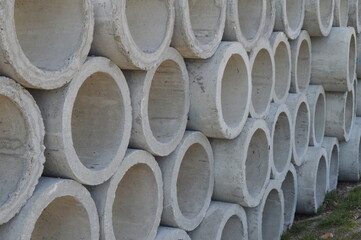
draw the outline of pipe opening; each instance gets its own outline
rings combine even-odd
[[[279,114],[275,127],[273,135],[273,154],[274,164],[278,172],[282,172],[285,168],[286,167],[289,160],[290,153],[292,149],[291,136],[289,120],[287,116],[284,112],[283,112]]]
[[[353,82],[355,78],[356,68],[356,53],[357,55],[356,48],[357,48],[356,43],[355,36],[353,35],[351,35],[350,42],[349,52],[348,57],[349,57],[348,64],[349,67],[348,72],[349,75],[348,75],[350,83],[352,83]]]
[[[282,99],[288,92],[289,90],[290,70],[291,64],[290,66],[289,56],[290,52],[289,52],[285,43],[284,42],[280,42],[276,49],[274,56],[275,64],[275,95],[276,95],[278,99]]]
[[[315,139],[317,143],[321,143],[322,139],[324,135],[325,129],[325,118],[326,118],[325,114],[325,110],[326,106],[324,96],[320,94],[318,97],[315,107],[314,118],[314,124],[313,129],[314,127],[314,133]]]
[[[334,10],[333,6],[334,2],[334,0],[319,0],[319,8],[321,23],[324,27],[327,27],[330,23],[332,19],[332,15]]]
[[[242,239],[242,238],[244,235],[244,227],[242,222],[239,218],[238,216],[234,215],[233,216],[229,218],[224,227],[222,233],[221,240],[237,240]]]
[[[281,188],[283,192],[284,198],[284,219],[286,224],[287,224],[291,223],[295,213],[296,201],[297,201],[296,197],[297,197],[296,193],[295,184],[295,179],[292,173],[292,172],[289,171],[286,176],[282,184]]]
[[[350,131],[352,126],[353,116],[354,116],[353,111],[354,107],[353,92],[351,91],[346,93],[348,94],[347,95],[344,109],[345,113],[345,133],[347,136]]]
[[[308,87],[310,80],[310,76],[311,72],[310,63],[311,59],[310,52],[310,48],[308,42],[305,40],[303,40],[300,46],[297,61],[297,84],[301,92],[305,91]]]
[[[264,10],[263,0],[238,0],[238,12],[240,28],[243,35],[247,40],[252,40],[256,37],[259,30],[262,26],[261,25],[261,21]]]
[[[262,217],[262,235],[264,238],[271,239],[279,239],[280,237],[280,229],[284,226],[281,226],[281,219],[284,217],[280,214],[282,213],[282,208],[280,196],[277,190],[273,189],[269,194],[267,197],[263,210]]]
[[[338,149],[336,145],[334,145],[332,150],[330,162],[330,169],[329,178],[330,186],[337,186],[338,178],[339,164],[339,160]],[[361,146],[361,145],[359,146],[360,148]]]
[[[299,26],[302,19],[303,2],[298,0],[286,0],[285,2],[286,6],[286,10],[287,18],[290,28],[295,31]]]
[[[296,115],[295,131],[295,135],[294,137],[296,152],[297,156],[302,156],[306,151],[308,146],[309,134],[309,124],[308,113],[309,115],[308,109],[305,103],[303,101],[300,105]]]
[[[316,197],[316,201],[317,207],[321,206],[324,200],[326,188],[327,176],[326,160],[324,156],[322,156],[319,162],[316,179],[316,194],[315,192]]]
[[[348,0],[340,0],[339,3],[339,22],[340,26],[345,26],[347,25],[349,9],[349,5]]]

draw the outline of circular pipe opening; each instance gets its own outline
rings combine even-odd
[[[325,110],[326,106],[324,96],[320,94],[318,98],[315,106],[314,119],[314,125],[313,127],[315,139],[317,143],[321,143],[325,132],[325,118],[326,118],[325,114]]]
[[[282,172],[285,168],[287,166],[287,162],[289,159],[290,152],[292,148],[291,144],[291,136],[289,120],[287,116],[284,112],[283,112],[279,114],[275,127],[273,135],[273,155],[274,163],[275,167],[278,172]]]
[[[84,31],[83,25],[85,21],[85,8],[83,0],[65,0],[61,1],[55,0],[39,0],[35,1],[23,0],[16,0],[14,4],[14,10],[15,28],[18,41],[25,55],[34,66],[47,71],[57,71],[62,69],[69,65],[78,49],[80,48]]]
[[[180,68],[178,64],[171,60],[166,60],[158,67],[153,77],[149,92],[148,107],[148,117],[151,130],[156,140],[162,143],[166,143],[172,140],[179,130],[185,113],[184,111],[185,107],[185,82]]]
[[[284,198],[284,220],[286,224],[288,224],[292,222],[295,213],[295,209],[297,200],[296,197],[297,197],[296,193],[295,184],[295,179],[292,173],[292,172],[289,171],[286,176],[282,184],[281,188],[283,192]]]
[[[247,157],[245,165],[246,173],[246,181],[247,189],[249,193],[253,198],[260,194],[262,190],[267,179],[267,174],[269,166],[269,145],[267,137],[265,133],[262,129],[257,129],[254,133],[249,144],[247,153]]]
[[[132,38],[139,49],[146,53],[152,53],[156,51],[160,47],[164,40],[168,29],[169,15],[169,1],[163,0],[162,1],[156,0],[126,0],[126,6],[125,10],[128,27],[131,34]],[[149,14],[151,13],[157,13],[155,14]]]
[[[221,97],[222,113],[224,120],[228,126],[234,128],[238,126],[242,120],[243,116],[248,113],[244,112],[247,108],[247,100],[249,95],[248,88],[248,77],[247,68],[243,59],[240,55],[231,55],[233,56],[229,59],[223,74],[221,92]]]
[[[332,150],[330,162],[330,163],[329,182],[331,187],[333,186],[337,186],[338,178],[339,164],[339,160],[338,149],[336,145],[334,145]],[[359,146],[360,148],[361,146],[361,145]]]
[[[290,54],[285,43],[284,42],[280,42],[276,49],[274,56],[275,64],[275,88],[274,90],[276,95],[278,99],[282,99],[288,92],[289,91],[290,69],[289,54]]]
[[[150,232],[154,223],[158,206],[158,189],[155,177],[151,168],[144,164],[136,164],[129,169],[123,177],[118,185],[115,195],[112,211],[112,219],[114,235],[116,239],[146,239]]]
[[[108,166],[116,155],[121,142],[125,124],[124,113],[124,107],[121,93],[118,86],[111,76],[105,73],[98,72],[93,74],[86,79],[81,86],[78,92],[73,106],[71,122],[72,136],[74,148],[79,158],[83,165],[90,169],[96,170],[100,170]]]
[[[224,240],[237,240],[241,239],[244,235],[244,228],[242,222],[239,218],[238,216],[234,215],[233,216],[229,218],[224,227],[222,232],[221,239]]]
[[[191,146],[186,152],[183,158],[179,171],[177,182],[177,195],[178,203],[180,210],[185,217],[189,219],[195,218],[201,211],[207,201],[208,194],[209,190],[210,174],[210,164],[207,153],[204,148],[201,144],[196,143]]]
[[[286,0],[288,1],[284,1],[286,5],[286,10],[287,18],[290,28],[295,31],[299,26],[302,19],[303,2],[298,0]]]
[[[297,63],[297,83],[298,87],[301,92],[305,91],[308,87],[310,80],[310,75],[311,71],[310,66],[311,58],[310,54],[310,50],[308,42],[305,40],[303,40],[300,46],[298,54]]]
[[[354,81],[355,77],[356,69],[356,47],[357,49],[356,44],[355,36],[353,35],[351,35],[350,42],[349,52],[348,57],[349,57],[348,64],[349,67],[348,72],[349,75],[348,75],[350,83],[350,84]]]
[[[79,239],[92,239],[91,234],[90,223],[88,214],[86,210],[79,201],[72,197],[66,196],[57,198],[50,203],[42,212],[36,223],[30,239],[54,239],[58,240]]]
[[[353,113],[354,106],[353,93],[352,91],[346,93],[347,95],[345,105],[345,114],[345,123],[344,121],[345,127],[345,135],[348,135],[350,131],[352,126],[353,116],[354,116]]]
[[[315,188],[316,194],[315,192],[316,197],[316,201],[317,207],[321,206],[324,200],[326,189],[327,175],[326,160],[324,156],[323,155],[320,159],[317,171],[316,182],[316,190]]]
[[[282,206],[280,196],[277,190],[273,189],[271,191],[267,197],[263,210],[262,217],[262,235],[264,238],[271,239],[279,239],[280,237],[280,229],[284,226],[281,226],[281,219],[284,217],[281,215],[282,211]]]
[[[295,134],[294,138],[296,151],[297,156],[302,156],[306,151],[308,146],[309,134],[309,121],[308,116],[309,114],[308,109],[305,103],[303,101],[300,105],[296,115],[295,130]]]
[[[334,4],[334,0],[319,0],[319,8],[321,23],[319,24],[321,24],[325,27],[329,26],[332,19],[334,8],[333,9]]]
[[[238,12],[240,29],[245,39],[249,40],[253,40],[257,35],[261,27],[261,21],[264,10],[263,7],[263,0],[238,0]]]

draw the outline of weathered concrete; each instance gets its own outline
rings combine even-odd
[[[170,44],[174,26],[175,13],[174,8],[174,0],[166,0],[162,1],[154,0],[146,0],[148,1],[136,0],[129,1],[123,0],[92,0],[94,8],[95,23],[94,32],[94,38],[91,49],[91,54],[106,57],[110,59],[122,69],[148,69],[152,68],[159,63],[161,57],[168,49]],[[157,14],[149,14],[151,12]]]
[[[171,44],[174,47],[186,58],[198,58],[205,59],[211,57],[215,52],[221,41],[225,27],[226,15],[226,1],[219,1],[199,0],[195,1],[181,0],[175,0],[175,14],[176,12],[174,31]]]
[[[282,193],[283,191],[284,203],[284,226],[283,230],[285,231],[289,229],[290,229],[293,224],[296,210],[297,200],[298,186],[297,177],[297,173],[295,168],[291,163],[289,170],[286,175],[286,176],[283,181],[281,187]]]
[[[253,118],[264,118],[267,114],[269,110],[271,100],[275,85],[275,64],[273,52],[272,48],[268,40],[264,39],[260,39],[250,53],[250,59],[252,82],[252,93],[250,109],[250,116]]]
[[[305,31],[306,29],[311,36],[328,36],[332,27],[333,23],[334,15],[335,4],[335,0],[305,0],[305,14],[303,28]]]
[[[309,145],[318,147],[322,144],[324,136],[325,131],[326,113],[326,101],[325,92],[322,86],[316,85],[310,85],[306,94],[307,100],[310,110],[310,138]]]
[[[142,149],[146,150],[154,155],[165,156],[171,153],[176,147],[182,138],[186,127],[190,103],[189,90],[189,80],[187,70],[183,59],[179,53],[173,48],[169,48],[168,52],[162,56],[161,62],[147,71],[124,71],[129,86],[132,105],[132,128],[130,142],[130,147]]]
[[[290,41],[292,65],[291,80],[290,92],[295,93],[302,93],[306,92],[310,82],[311,72],[311,62],[312,57],[311,48],[312,50],[311,44],[311,40],[309,35],[306,30],[301,32],[297,39]]]
[[[356,116],[361,116],[361,80],[355,79],[356,89],[355,101],[356,105]]]
[[[358,114],[357,113],[360,107],[359,105],[360,101],[361,93],[359,91],[358,80],[356,77],[353,82],[354,101],[354,108],[353,115],[354,113],[354,117],[355,119]]]
[[[348,26],[350,26],[354,27],[356,32],[359,33],[361,32],[361,10],[360,6],[361,2],[358,0],[348,0],[349,8],[349,13],[348,11],[349,16],[348,21]]]
[[[273,51],[274,60],[275,64],[275,83],[274,90],[272,94],[273,101],[277,103],[284,103],[288,95],[290,87],[291,81],[291,65],[292,65],[290,44],[289,43],[286,35],[282,32],[275,32],[270,36],[270,41]]]
[[[266,0],[266,14],[265,23],[263,27],[263,32],[261,35],[262,37],[267,39],[270,38],[270,37],[273,32],[274,27],[275,25],[276,13],[276,9],[275,4],[276,6],[276,0]]]
[[[193,231],[188,233],[190,234],[192,240],[248,240],[248,232],[247,219],[246,214],[243,208],[236,204],[232,204],[228,203],[212,201],[204,220],[200,225],[200,226]]]
[[[356,36],[357,46],[356,63],[356,76],[357,78],[361,78],[361,34],[357,34]]]
[[[232,140],[212,139],[211,143],[214,155],[215,165],[215,185],[213,195],[214,200],[237,203],[246,207],[256,207],[260,202],[270,178],[271,166],[271,148],[272,144],[268,127],[265,121],[260,119],[255,119],[249,118],[246,123],[240,135],[236,138]]]
[[[39,182],[33,195],[17,215],[9,222],[0,226],[0,239],[17,239],[21,240],[44,239],[65,240],[74,239],[78,239],[99,240],[99,226],[97,210],[95,205],[89,193],[85,188],[75,181],[69,180],[42,177]]]
[[[100,227],[100,240],[114,240],[141,239],[150,240],[155,238],[160,221],[163,205],[163,187],[161,171],[157,163],[151,155],[145,151],[129,149],[120,167],[111,179],[101,185],[90,188],[92,196],[95,201],[99,215]]]
[[[125,79],[120,69],[108,59],[96,57],[89,58],[75,78],[67,85],[59,89],[49,91],[35,90],[31,91],[41,110],[44,121],[46,133],[45,137],[46,155],[47,159],[45,165],[44,176],[70,178],[87,185],[97,185],[109,179],[115,172],[123,158],[129,142],[131,123],[131,110],[129,90]]]
[[[174,228],[164,227],[162,226],[158,228],[157,236],[156,234],[155,240],[191,240],[189,236],[185,231],[180,229]]]
[[[251,50],[257,42],[261,36],[265,28],[266,20],[266,15],[267,4],[268,0],[227,0],[227,12],[226,23],[224,31],[223,40],[226,41],[238,41],[244,46],[247,51]]]
[[[305,6],[304,4],[305,0],[276,0],[276,19],[274,29],[276,31],[280,31],[285,32],[288,38],[292,39],[296,39],[299,35],[301,31],[303,25],[304,19],[305,13],[304,15]]]
[[[346,27],[348,23],[349,16],[349,0],[335,0],[335,7],[334,16],[333,27]]]
[[[321,147],[309,147],[307,153],[305,157],[305,162],[301,166],[296,168],[297,172],[298,186],[297,203],[296,212],[304,214],[312,214],[316,213],[318,208],[322,205],[327,189],[328,174],[327,169],[327,159],[326,150]]]
[[[196,132],[186,131],[185,135],[175,151],[168,156],[164,157],[158,157],[157,160],[161,169],[164,186],[164,196],[163,209],[161,221],[161,225],[180,228],[189,231],[193,230],[202,222],[210,203],[214,185],[214,160],[211,146],[207,138],[201,132]]]
[[[330,137],[325,137],[323,141],[322,146],[326,151],[328,164],[329,168],[329,172],[328,191],[332,191],[336,189],[337,187],[339,171],[339,150],[340,152],[339,143],[337,139],[338,138]]]
[[[281,104],[272,103],[270,109],[269,113],[265,120],[270,130],[271,139],[272,143],[271,148],[271,156],[270,160],[271,164],[271,178],[276,179],[283,179],[287,173],[291,162],[293,138],[293,125],[290,118],[291,118],[289,110],[285,104]]]
[[[283,193],[280,187],[281,183],[275,180],[271,180],[268,185],[262,200],[258,206],[253,208],[245,208],[246,212],[248,224],[249,239],[256,240],[268,239],[271,240],[279,240],[283,231],[284,221],[284,200]]]
[[[69,82],[78,71],[85,60],[88,54],[92,40],[94,23],[93,10],[90,0],[65,0],[60,2],[56,0],[42,0],[36,1],[14,0],[12,1],[1,1],[0,11],[2,12],[0,19],[0,70],[1,74],[12,78],[23,85],[30,88],[52,89],[60,87]]]
[[[303,94],[289,94],[289,95],[286,101],[286,104],[290,112],[290,118],[292,123],[293,149],[292,160],[295,165],[299,166],[303,163],[305,154],[306,154],[309,142],[311,125],[310,122],[311,120],[309,104],[308,104],[306,96]]]
[[[250,65],[247,53],[240,43],[226,42],[222,42],[216,53],[212,58],[205,60],[187,60],[187,66],[190,78],[191,104],[188,121],[187,128],[191,130],[199,130],[208,137],[232,139],[239,135],[248,116],[251,99],[252,84],[251,79]]]
[[[335,91],[339,92],[344,91],[350,91],[355,77],[357,50],[357,45],[355,32],[353,28],[349,27],[344,27],[340,28],[332,28],[332,29],[328,37],[312,37],[312,63],[311,84],[320,84],[324,86],[325,91]],[[334,49],[331,52],[330,49]]]
[[[5,77],[0,77],[0,133],[1,131],[0,141],[0,225],[11,219],[20,209],[30,197],[33,193],[35,187],[42,173],[45,160],[44,153],[44,145],[43,141],[45,133],[44,126],[39,109],[34,100],[27,91],[14,81]]]

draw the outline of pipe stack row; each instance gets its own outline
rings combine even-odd
[[[360,180],[361,98],[361,62],[358,58],[361,54],[361,2],[357,0],[203,0],[192,1],[179,0],[0,0],[0,240],[74,239],[105,240],[115,239],[158,240],[187,240],[280,239],[281,234],[292,226],[295,213],[312,214],[322,205],[326,192],[336,189],[338,181],[356,181]]]

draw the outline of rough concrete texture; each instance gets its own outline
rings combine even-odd
[[[361,34],[357,34],[356,37],[357,42],[357,46],[356,49],[357,47],[356,62],[356,74],[355,78],[361,78]]]
[[[305,0],[305,14],[303,28],[305,30],[307,30],[310,36],[328,36],[332,27],[334,19],[335,0]]]
[[[335,0],[335,7],[334,16],[333,27],[346,27],[348,23],[349,16],[349,0]]]
[[[297,172],[298,186],[297,203],[296,212],[304,214],[315,214],[318,208],[322,205],[327,189],[328,176],[327,167],[327,159],[326,150],[321,147],[309,147],[304,162],[300,167],[296,167]]]
[[[274,31],[281,31],[285,33],[287,37],[294,40],[298,37],[301,31],[302,26],[303,26],[305,11],[304,12],[305,6],[305,0],[276,0],[276,18],[275,22]]]
[[[135,150],[129,149],[123,161],[115,174],[106,182],[101,185],[89,188],[96,204],[99,215],[100,227],[100,240],[118,240],[139,239],[150,240],[155,238],[160,221],[163,205],[163,187],[161,171],[153,156],[142,150]]]
[[[339,143],[337,139],[338,138],[330,137],[325,137],[322,144],[322,147],[325,148],[326,152],[327,162],[328,160],[329,172],[328,191],[332,191],[336,189],[337,187],[339,171],[339,150],[340,152]]]
[[[268,113],[275,85],[275,64],[273,50],[268,40],[264,39],[260,39],[250,53],[250,59],[252,82],[252,94],[250,108],[250,116],[253,118],[264,118]]]
[[[238,41],[244,46],[247,51],[250,51],[258,41],[262,34],[265,28],[267,11],[266,9],[268,0],[227,0],[227,12],[226,23],[224,31],[223,40],[226,41]]]
[[[211,57],[215,52],[222,39],[223,32],[224,32],[226,17],[226,1],[216,1],[200,0],[196,1],[180,0],[175,0],[175,22],[174,31],[171,44],[174,47],[186,58],[198,58],[205,59]]]
[[[290,41],[292,66],[290,92],[295,93],[303,93],[307,91],[310,82],[311,72],[311,62],[312,57],[311,48],[312,50],[311,44],[311,40],[309,35],[306,30],[301,32],[297,39]]]
[[[354,27],[356,32],[359,33],[361,32],[361,7],[360,9],[361,2],[358,0],[348,0],[349,8],[348,16],[349,14],[348,22],[348,26],[350,26]]]
[[[189,236],[184,230],[175,228],[163,227],[164,226],[160,227],[159,226],[158,230],[155,240],[191,240]]]
[[[354,110],[353,115],[354,113],[354,118],[356,118],[359,108],[361,107],[359,103],[360,101],[361,94],[359,90],[358,80],[355,76],[355,78],[353,82],[354,101]]]
[[[344,91],[349,91],[352,89],[352,85],[355,78],[357,51],[357,43],[354,29],[350,27],[337,28],[332,28],[332,29],[328,37],[312,37],[312,64],[311,83],[323,85],[325,91],[335,91],[339,92]],[[334,49],[331,52],[330,49]]]
[[[357,116],[361,116],[361,80],[355,79],[356,89],[355,101],[356,103],[356,111],[355,111]]]
[[[210,203],[214,185],[214,161],[212,149],[208,139],[202,133],[198,132],[186,131],[185,135],[175,151],[168,156],[164,157],[158,157],[157,160],[162,172],[162,176],[164,185],[164,198],[161,224],[165,226],[177,227],[189,231],[193,230],[202,222]]]
[[[306,96],[303,94],[289,94],[289,95],[286,101],[286,104],[289,110],[292,127],[293,145],[292,143],[293,149],[292,160],[295,165],[299,166],[303,163],[305,154],[306,154],[309,143],[311,124],[310,125],[311,120],[309,104],[308,104]]]
[[[65,0],[60,2],[56,0],[43,0],[35,1],[19,0],[13,1],[1,1],[0,11],[3,13],[0,17],[0,72],[27,87],[31,88],[52,89],[60,87],[69,82],[78,71],[85,60],[88,54],[92,40],[94,23],[93,10],[90,0]]]
[[[0,133],[1,131],[0,141],[0,225],[11,219],[20,209],[30,197],[33,193],[35,187],[42,173],[45,160],[44,153],[44,145],[43,140],[45,133],[40,111],[34,100],[26,90],[14,81],[5,77],[0,77]]]
[[[248,240],[248,232],[247,219],[246,214],[243,208],[236,204],[232,204],[228,203],[212,201],[204,220],[200,225],[200,226],[193,231],[188,233],[190,234],[192,240]]]
[[[321,146],[324,136],[325,131],[326,113],[326,101],[325,92],[322,86],[318,85],[310,85],[306,93],[307,101],[309,105],[310,111],[310,137],[309,146]]]
[[[212,58],[205,60],[190,60],[186,61],[190,79],[191,105],[188,120],[187,128],[191,130],[199,130],[208,137],[232,139],[239,135],[248,116],[251,99],[252,84],[249,59],[247,53],[240,43],[224,42],[221,44]]]
[[[291,164],[289,169],[282,183],[281,187],[282,193],[283,191],[284,203],[284,226],[283,230],[285,231],[289,229],[290,229],[293,224],[296,210],[297,200],[298,187],[297,174],[295,167]]]
[[[91,49],[90,54],[107,57],[123,69],[150,69],[157,65],[161,59],[161,57],[168,49],[170,44],[174,26],[175,13],[174,6],[174,0],[166,0],[162,1],[156,0],[150,0],[146,1],[140,0],[134,0],[130,1],[122,0],[92,0],[94,8],[95,25],[94,30],[94,38]],[[149,12],[155,12],[158,14],[149,14]]]
[[[292,65],[290,44],[289,43],[286,35],[282,32],[274,32],[270,38],[270,43],[273,50],[273,53],[275,65],[275,83],[274,90],[272,94],[272,98],[274,102],[279,103],[284,103],[288,95],[290,87],[291,81],[291,65]]]
[[[284,198],[283,193],[280,187],[281,186],[281,182],[275,180],[271,180],[268,185],[263,196],[262,200],[258,206],[253,208],[245,208],[246,212],[248,224],[248,229],[249,239],[256,240],[260,240],[264,239],[271,240],[279,240],[283,231],[284,221]]]
[[[4,239],[25,240],[42,239],[63,240],[76,239],[99,240],[99,225],[96,207],[88,191],[82,186],[74,181],[70,180],[59,179],[42,177],[39,182],[33,195],[17,215],[9,222],[0,226],[0,239]]]
[[[246,123],[240,135],[236,138],[232,140],[212,139],[211,143],[214,155],[215,165],[215,182],[213,196],[214,200],[237,203],[246,207],[256,207],[260,202],[270,178],[271,166],[271,150],[272,142],[267,124],[264,120],[249,118]]]
[[[87,185],[95,185],[103,183],[113,175],[123,158],[129,142],[131,123],[131,107],[129,90],[125,79],[120,69],[108,59],[99,57],[94,57],[88,59],[74,79],[67,85],[59,89],[50,91],[36,90],[31,91],[41,110],[46,130],[45,141],[46,150],[45,151],[47,160],[45,164],[44,176],[70,178]]]
[[[185,63],[180,54],[174,48],[169,48],[166,54],[162,55],[162,60],[154,67],[146,71],[124,71],[129,86],[132,105],[132,129],[129,147],[146,150],[154,155],[165,156],[171,153],[176,147],[182,138],[186,127],[190,103],[189,89],[189,79]]]
[[[264,27],[261,36],[267,39],[269,39],[273,31],[275,23],[276,15],[276,10],[275,3],[276,5],[276,0],[266,0],[266,15]]]
[[[271,164],[271,178],[275,179],[279,179],[283,180],[285,176],[288,171],[291,162],[293,138],[293,126],[291,120],[290,112],[285,104],[280,104],[272,103],[270,109],[269,113],[265,120],[270,130],[270,135],[273,143],[270,150],[271,152],[271,156],[270,160]]]

